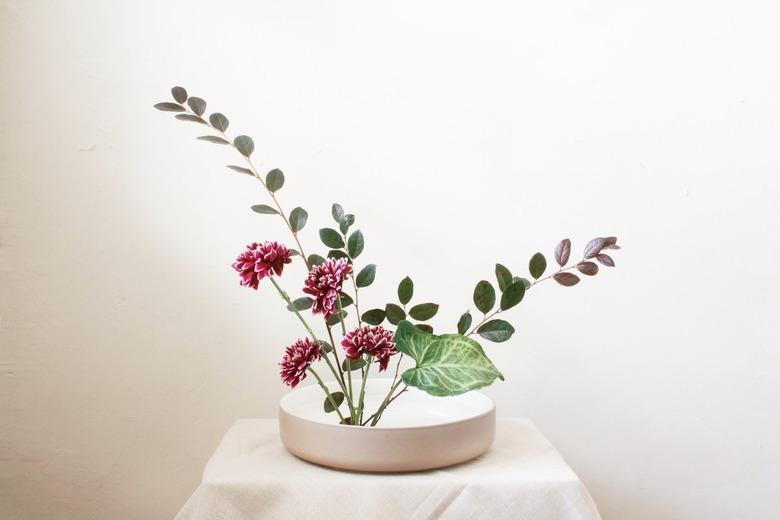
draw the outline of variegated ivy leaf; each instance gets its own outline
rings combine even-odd
[[[404,319],[398,325],[394,338],[398,350],[412,357],[416,362],[416,366],[407,370],[401,376],[405,383],[435,396],[448,396],[457,395],[492,384],[496,378],[503,380],[503,376],[485,354],[478,342],[461,334],[449,334],[438,336],[425,332]]]

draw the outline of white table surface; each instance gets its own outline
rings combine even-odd
[[[448,468],[418,473],[394,474],[356,473],[334,470],[310,464],[289,454],[280,443],[276,419],[239,419],[228,431],[205,468],[201,483],[177,515],[176,520],[307,519],[425,519],[600,520],[599,513],[585,486],[533,423],[526,419],[504,419],[498,421],[496,440],[489,452],[475,460]]]

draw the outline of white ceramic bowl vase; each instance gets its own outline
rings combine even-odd
[[[335,412],[326,414],[323,409],[325,394],[317,384],[296,388],[280,400],[279,413],[280,437],[287,450],[298,457],[317,464],[345,470],[376,472],[399,472],[418,471],[444,467],[473,459],[489,449],[495,437],[495,405],[492,399],[478,392],[472,392],[452,397],[435,397],[411,387],[386,409],[378,425],[374,427],[341,425]],[[392,381],[388,379],[368,379],[366,386],[366,418],[375,411],[387,394]],[[354,379],[353,387],[357,393],[361,383],[360,379]],[[331,391],[340,390],[336,382],[327,385]],[[347,407],[345,402],[341,407],[346,416]]]

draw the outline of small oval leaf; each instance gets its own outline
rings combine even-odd
[[[290,311],[297,310],[299,311],[302,310],[310,309],[313,303],[313,299],[309,297],[302,297],[292,301],[292,305],[287,305],[287,309]]]
[[[304,209],[300,207],[296,207],[291,211],[289,219],[290,225],[293,232],[297,232],[304,228],[308,218],[308,213]]]
[[[614,261],[611,256],[601,253],[596,256],[596,258],[601,264],[605,266],[614,267],[615,265]]]
[[[385,310],[387,319],[392,325],[396,325],[400,322],[406,318],[406,314],[403,309],[399,306],[392,303],[387,303]]]
[[[546,259],[542,253],[538,252],[533,255],[529,262],[529,270],[531,275],[535,280],[541,277],[546,269],[547,264]]]
[[[433,327],[427,324],[419,324],[419,323],[414,325],[421,330],[430,334],[434,333],[433,332]]]
[[[343,235],[347,233],[350,226],[354,223],[356,217],[352,214],[343,215],[339,222],[339,227]]]
[[[330,393],[325,399],[323,407],[325,412],[328,413],[334,412],[337,409],[333,407],[334,402],[337,408],[343,402],[345,397],[343,392],[338,391]]]
[[[282,188],[285,182],[285,178],[283,172],[278,169],[272,169],[266,176],[266,188],[272,192],[275,192]]]
[[[497,342],[503,342],[509,339],[515,331],[511,324],[503,320],[495,319],[496,320],[491,320],[483,324],[477,329],[477,333],[482,337],[490,341]]]
[[[384,321],[386,314],[384,309],[372,309],[363,313],[361,317],[362,321],[375,326],[380,324]]]
[[[172,96],[177,102],[181,104],[186,102],[188,97],[187,90],[180,86],[176,86],[171,89]]]
[[[193,112],[198,116],[202,116],[206,109],[206,102],[202,98],[196,97],[190,97],[187,101],[187,103]]]
[[[577,269],[583,274],[589,276],[595,276],[598,272],[598,265],[590,260],[585,262],[581,262],[577,265]]]
[[[410,302],[413,296],[414,286],[413,282],[411,278],[407,276],[400,282],[398,287],[397,292],[398,297],[401,304],[405,305]]]
[[[342,293],[339,297],[340,304],[342,309],[345,308],[354,303],[352,297],[346,293]]]
[[[607,243],[606,239],[601,237],[597,237],[588,242],[585,248],[584,253],[584,258],[588,259],[592,258],[596,256],[606,247]]]
[[[468,311],[462,314],[457,324],[457,329],[459,334],[464,335],[468,330],[471,326],[472,322],[472,317]]]
[[[162,111],[177,112],[184,112],[185,108],[180,105],[176,103],[168,102],[162,102],[154,105],[154,109],[155,108]]]
[[[359,230],[355,230],[349,237],[347,244],[349,254],[352,258],[356,258],[360,255],[364,248],[364,238],[362,232]]]
[[[578,276],[572,273],[566,272],[560,272],[553,275],[553,279],[560,284],[568,287],[576,285],[581,280]]]
[[[349,260],[349,256],[344,251],[340,250],[330,250],[328,253],[328,258],[345,258]]]
[[[337,324],[347,317],[348,313],[344,310],[342,310],[341,313],[337,313],[332,315],[326,319],[326,325],[333,326]]]
[[[376,267],[374,264],[368,264],[359,272],[355,280],[357,287],[366,287],[372,284],[375,277]]]
[[[337,222],[335,223],[340,224],[341,220],[344,215],[344,211],[341,205],[335,202],[332,206],[331,212],[333,219]]]
[[[251,210],[259,214],[278,214],[277,210],[267,205],[260,204],[251,206]]]
[[[530,281],[528,279],[520,277],[515,276],[513,279],[513,282],[522,281],[525,286],[526,289],[530,287],[532,285]]]
[[[367,364],[363,358],[354,359],[346,358],[342,363],[342,370],[347,371],[354,371],[362,368]]]
[[[212,113],[209,117],[209,121],[211,124],[211,126],[222,132],[226,131],[229,125],[227,117],[220,113]]]
[[[523,281],[521,280],[512,283],[503,293],[501,297],[500,306],[502,310],[510,309],[522,301],[526,288]]]
[[[511,271],[503,265],[499,263],[495,264],[495,273],[499,289],[502,292],[511,284],[513,279]]]
[[[336,230],[329,228],[323,228],[319,230],[319,235],[322,242],[327,246],[331,248],[339,249],[344,247],[344,242],[342,236]]]
[[[421,321],[426,321],[436,315],[439,309],[439,305],[434,303],[424,303],[413,306],[407,314],[416,320]]]
[[[254,173],[250,170],[246,168],[234,165],[227,165],[228,168],[234,171],[248,175],[254,177]]]
[[[307,264],[311,267],[312,267],[323,264],[324,263],[326,259],[323,257],[319,255],[315,254],[311,254],[307,259]]]
[[[239,135],[234,140],[234,145],[239,152],[246,157],[250,157],[254,150],[254,143],[252,139],[248,136],[244,135]]]
[[[495,304],[496,294],[494,288],[488,281],[482,280],[476,286],[474,290],[473,299],[475,305],[483,314],[487,314],[492,309]]]
[[[556,246],[554,254],[557,264],[562,267],[565,266],[569,259],[571,250],[571,242],[568,238],[560,241],[558,245]]]
[[[200,117],[195,115],[189,114],[177,114],[175,117],[180,120],[193,122],[202,124],[207,125],[207,122]]]
[[[197,139],[217,144],[229,145],[231,143],[221,137],[216,136],[204,135],[206,136],[201,136],[197,137]]]

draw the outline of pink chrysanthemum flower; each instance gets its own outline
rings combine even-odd
[[[312,308],[314,314],[324,314],[326,319],[338,312],[336,300],[341,291],[342,285],[347,276],[352,272],[352,267],[345,258],[336,259],[332,258],[320,265],[312,267],[305,282],[303,292],[314,297]]]
[[[360,358],[364,353],[373,356],[380,366],[380,372],[386,370],[390,357],[398,352],[393,339],[393,334],[381,326],[374,326],[372,327],[364,326],[348,333],[343,339],[341,344],[345,351],[347,357],[354,359]]]
[[[321,346],[308,338],[298,340],[293,344],[286,348],[285,354],[282,360],[279,364],[280,368],[280,375],[283,383],[293,388],[299,383],[306,378],[306,371],[311,363],[321,358]]]
[[[246,250],[239,255],[232,266],[240,275],[242,286],[248,286],[258,290],[259,281],[265,277],[274,275],[281,275],[284,265],[292,262],[290,250],[285,246],[274,241],[267,241],[262,244],[254,243],[248,245]]]

